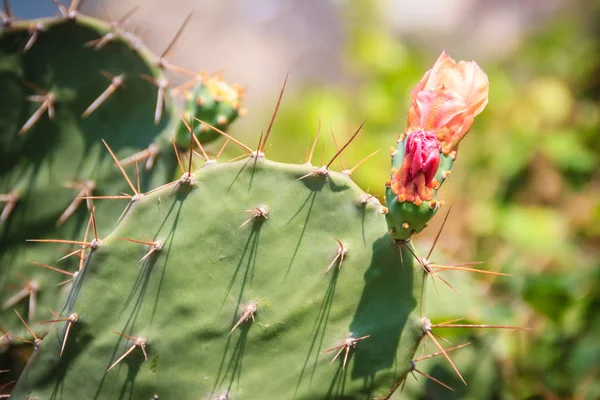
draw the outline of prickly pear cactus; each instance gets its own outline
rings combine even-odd
[[[60,282],[68,280],[83,264],[82,250],[63,260],[57,266],[66,271],[62,276],[41,266],[55,263],[65,255],[90,247],[94,240],[109,233],[122,212],[122,208],[98,199],[108,195],[120,195],[122,204],[134,201],[142,192],[173,180],[176,163],[169,132],[182,125],[167,73],[183,72],[166,60],[167,53],[156,57],[132,34],[123,29],[129,13],[119,20],[105,22],[78,13],[76,0],[69,8],[60,5],[61,17],[30,21],[18,20],[6,9],[0,34],[0,180],[0,318],[0,326],[21,337],[26,333],[19,321],[14,321],[13,307],[31,324],[52,317],[48,309],[59,307],[61,290],[66,295],[65,285],[57,286]],[[239,88],[230,87],[218,78],[202,75],[200,81],[213,85],[201,92],[203,103],[191,110],[191,115],[228,123],[235,119],[239,105]],[[25,241],[29,239],[48,239],[58,237],[67,241],[58,246],[49,246]],[[124,180],[105,144],[122,163],[131,178],[129,183]],[[199,80],[194,77],[185,87],[176,88],[178,93],[190,98],[199,94],[186,89]],[[90,227],[89,210],[93,207],[102,218]],[[228,108],[220,106],[226,88]],[[207,136],[199,139],[205,144],[214,138]],[[178,147],[189,148],[189,141]]]
[[[264,153],[269,130],[255,151],[229,137],[247,152],[248,159],[222,165],[210,160],[195,173],[181,164],[181,178],[147,193],[131,204],[119,225],[88,251],[85,266],[72,282],[68,298],[45,338],[34,341],[34,354],[12,394],[15,399],[87,398],[104,399],[124,398],[147,399],[193,398],[206,399],[261,399],[284,398],[309,399],[389,399],[412,372],[434,379],[419,369],[419,363],[434,356],[446,357],[461,378],[448,353],[465,345],[443,348],[432,332],[444,328],[493,326],[430,322],[423,299],[429,275],[443,280],[438,274],[445,269],[475,269],[435,265],[416,253],[408,234],[398,239],[396,222],[425,221],[418,206],[431,200],[447,139],[466,133],[479,110],[470,106],[480,97],[487,99],[487,79],[475,63],[456,63],[444,54],[425,78],[426,86],[416,92],[429,91],[432,108],[423,101],[413,103],[411,111],[423,114],[417,130],[411,122],[400,142],[405,141],[402,164],[396,160],[389,189],[397,196],[392,202],[413,204],[414,208],[385,207],[352,183],[349,172],[334,172],[329,168],[349,143],[344,144],[326,166],[301,165],[283,164],[267,160]],[[426,336],[440,351],[416,358],[418,346]],[[421,122],[431,120],[446,121],[435,126]],[[403,168],[411,174],[408,178],[402,175]]]

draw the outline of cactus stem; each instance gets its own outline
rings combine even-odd
[[[53,119],[54,115],[54,104],[56,100],[56,95],[51,92],[46,92],[48,93],[30,96],[27,98],[31,101],[41,103],[40,107],[36,110],[28,120],[18,132],[19,135],[23,135],[33,127],[39,120],[43,114],[47,111],[50,119]]]
[[[27,260],[28,263],[45,268],[73,277],[75,274],[71,272],[60,269],[49,265],[36,262],[35,261]]]
[[[240,227],[241,228],[256,218],[260,218],[260,219],[264,220],[268,219],[268,209],[265,207],[258,207],[254,209],[244,210],[246,212],[252,213],[252,216],[245,221]]]
[[[33,45],[36,41],[39,35],[44,29],[44,25],[40,23],[36,23],[29,27],[28,29],[30,36],[24,48],[24,52],[27,52]]]
[[[350,351],[351,349],[355,348],[358,342],[366,339],[370,337],[370,335],[367,335],[357,338],[350,337],[345,340],[343,344],[334,347],[326,350],[323,352],[326,353],[331,352],[335,350],[339,350],[334,357],[330,363],[331,364],[338,358],[343,351],[346,351],[344,356],[342,369],[345,369]]]
[[[133,351],[137,346],[141,349],[144,355],[146,362],[148,358],[146,350],[146,340],[142,337],[135,338],[115,331],[112,332],[119,335],[132,341],[133,343],[131,347],[122,355],[108,368],[106,372],[108,372]]]
[[[18,191],[12,190],[5,194],[0,195],[0,202],[5,203],[4,207],[0,216],[0,224],[6,221],[16,206],[19,200],[19,196]]]
[[[102,141],[106,147],[114,161],[126,180],[128,184],[136,196],[139,193],[134,186],[128,176],[119,162],[113,151],[111,149],[107,143],[103,138]]]
[[[34,339],[34,341],[33,343],[36,349],[38,345],[41,341],[42,340],[38,338],[25,321],[15,308],[14,311],[23,324],[27,330],[31,335]],[[33,342],[27,341],[25,341],[31,343]]]
[[[262,139],[256,151],[264,153],[266,144],[277,114],[279,109],[286,85],[289,75],[288,71],[285,78],[277,100],[275,108],[271,118],[263,141]]]
[[[254,323],[255,319],[255,314],[257,310],[257,305],[259,304],[251,303],[245,306],[242,306],[243,313],[235,325],[234,325],[229,334],[230,335],[244,322],[250,319],[250,317]]]
[[[101,74],[111,80],[110,84],[104,92],[94,100],[90,106],[82,113],[82,118],[87,118],[114,93],[117,89],[123,85],[125,76],[123,74],[114,76],[105,71],[101,71]]]
[[[347,147],[356,137],[363,127],[367,120],[368,119],[365,119],[358,128],[355,132],[350,138],[336,153],[328,163],[326,166],[327,170],[339,155],[340,157],[342,153]]]
[[[334,239],[338,244],[338,248],[336,252],[336,255],[332,262],[329,265],[325,272],[327,274],[331,268],[332,268],[335,263],[335,262],[339,260],[338,266],[338,270],[341,270],[342,265],[344,260],[344,258],[348,250],[343,243],[339,239],[335,238]]]
[[[248,155],[251,155],[255,152],[247,146],[231,136],[206,122],[194,117],[195,120],[203,124],[204,124],[216,132],[220,134],[230,140],[244,150]]]

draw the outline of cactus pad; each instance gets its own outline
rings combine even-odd
[[[367,398],[384,395],[392,384],[408,372],[413,354],[423,334],[419,310],[425,272],[406,251],[404,256],[386,231],[386,223],[378,201],[370,199],[344,174],[331,172],[327,178],[316,175],[297,180],[315,168],[281,164],[262,159],[252,159],[224,165],[208,165],[195,174],[193,186],[173,185],[146,196],[134,204],[121,224],[92,253],[82,273],[76,279],[62,315],[78,314],[79,318],[68,337],[63,357],[59,355],[68,321],[57,324],[36,351],[25,381],[15,389],[14,397],[51,398],[58,390],[87,398],[118,398],[120,392],[132,393],[133,398],[215,398],[224,392],[236,399],[275,398]],[[108,372],[109,366],[136,343],[113,332],[144,338],[148,361],[139,347]],[[347,364],[344,369],[345,347],[324,353],[349,338],[366,337],[349,350]],[[162,249],[139,261],[153,247],[120,239],[144,239],[162,242]],[[253,320],[243,312],[250,303],[257,307]],[[339,349],[343,352],[333,364],[332,359]]]

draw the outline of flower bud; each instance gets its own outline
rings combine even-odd
[[[391,188],[392,192],[396,195],[399,202],[408,201],[420,205],[422,201],[432,200],[434,194],[433,190],[437,187],[437,180],[434,179],[440,162],[440,143],[437,138],[433,133],[422,130],[418,130],[409,134],[406,140],[405,152],[401,167],[392,176]]]

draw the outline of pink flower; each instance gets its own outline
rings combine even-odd
[[[488,101],[489,82],[487,76],[475,62],[455,61],[443,52],[434,65],[414,88],[411,93],[412,100],[408,115],[407,133],[420,129],[435,133],[442,146],[442,151],[447,154],[455,150],[459,142],[469,130],[473,122],[475,116],[482,112]]]
[[[395,172],[392,176],[391,187],[392,192],[397,195],[398,202],[409,201],[419,205],[423,201],[427,201],[433,199],[433,191],[437,186],[437,182],[434,178],[440,162],[440,143],[433,133],[421,130],[417,130],[409,134],[406,142],[404,159],[400,169]]]

